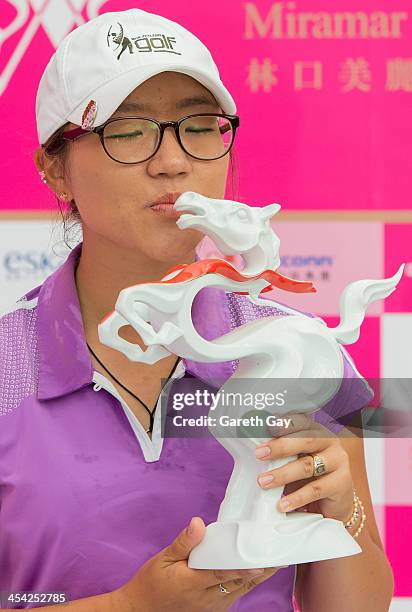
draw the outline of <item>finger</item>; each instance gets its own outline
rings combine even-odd
[[[269,577],[275,573],[281,568],[276,567],[274,568],[263,568],[261,574],[252,576],[251,574],[238,578],[221,582],[208,588],[209,591],[214,591],[227,595],[236,591],[243,587],[248,583],[259,583],[265,580]],[[220,590],[220,584],[229,591],[229,593],[225,593]]]
[[[211,587],[215,587],[221,584],[240,579],[241,580],[249,580],[263,574],[263,568],[230,570],[224,569],[209,570],[188,568],[189,572],[191,572],[191,578],[196,586],[200,589],[206,589]]]
[[[181,531],[171,544],[161,551],[160,555],[164,563],[171,564],[188,558],[191,551],[203,538],[206,530],[206,527],[203,520],[199,517],[192,517],[189,526]]]
[[[277,506],[278,510],[285,512],[289,512],[295,509],[327,497],[335,496],[341,489],[341,484],[340,469],[332,474],[315,479],[309,483],[294,492],[282,497]],[[345,474],[342,472],[342,478],[345,478]]]
[[[228,586],[226,582],[222,585],[231,593],[221,593],[219,587],[214,587],[217,593],[220,597],[225,597],[225,601],[230,604],[239,599],[239,597],[254,589],[258,585],[270,578],[279,571],[280,567],[273,568],[266,568],[263,574],[260,576],[252,578],[240,584],[233,583]]]
[[[226,595],[229,593],[225,593],[220,590],[220,584],[231,593],[240,588],[245,584],[250,581],[256,578],[263,576],[266,570],[262,568],[253,573],[245,570],[243,575],[236,578],[222,580],[212,585],[207,588],[208,591],[219,592]]]
[[[268,489],[285,485],[294,481],[307,479],[314,477],[314,458],[310,455],[305,455],[280,467],[260,473],[257,479],[259,486],[264,489]],[[343,462],[346,466],[345,458],[338,445],[332,445],[321,452],[320,455],[325,464],[326,473],[331,473],[340,468]]]
[[[295,491],[296,491],[306,485],[308,481],[306,480],[300,480],[293,482],[286,485],[283,491],[283,496],[286,496],[285,497]],[[314,478],[310,480],[315,480],[315,478]]]
[[[259,459],[264,461],[286,457],[301,453],[316,453],[325,449],[332,444],[338,444],[338,438],[329,432],[329,437],[319,436],[314,435],[316,430],[304,430],[295,433],[290,436],[283,436],[279,438],[274,438],[264,443],[257,446],[255,450],[255,456]]]

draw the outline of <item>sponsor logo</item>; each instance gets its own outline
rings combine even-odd
[[[294,267],[317,266],[315,267],[324,266],[332,266],[334,262],[333,256],[328,255],[286,255],[281,257],[281,266],[286,267]]]
[[[3,257],[3,270],[6,280],[10,280],[38,279],[42,280],[57,269],[63,262],[61,255],[56,255],[38,250],[23,251],[17,250],[6,251]]]
[[[176,41],[175,37],[159,33],[153,34],[143,34],[138,36],[130,37],[125,35],[123,26],[118,21],[115,26],[111,25],[107,34],[107,40],[108,46],[112,48],[115,53],[120,49],[116,59],[119,60],[123,53],[127,50],[129,54],[138,53],[170,53],[180,55],[182,54],[175,49]]]
[[[296,279],[327,282],[331,280],[331,271],[335,263],[334,258],[330,255],[285,255],[281,257],[280,269],[285,270],[288,275]]]
[[[245,29],[244,38],[249,39],[259,38],[288,39],[398,39],[403,38],[403,30],[406,22],[409,18],[409,13],[405,11],[386,12],[381,10],[372,12],[347,10],[339,10],[338,12],[320,11],[315,6],[312,10],[306,5],[304,11],[300,11],[296,2],[289,1],[287,2],[274,2],[265,9],[258,5],[262,3],[245,2],[244,6],[245,14]]]

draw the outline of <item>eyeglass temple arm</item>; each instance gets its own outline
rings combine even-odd
[[[86,130],[80,127],[64,132],[62,136],[64,140],[74,140],[82,136],[93,132],[95,130]]]
[[[63,139],[68,140],[74,140],[82,136],[90,133],[96,131],[95,129],[90,130],[86,130],[80,127],[70,130],[63,133]],[[221,133],[224,133],[229,130],[233,126],[221,126]],[[236,120],[233,122],[235,128],[239,126],[239,119],[236,115],[232,117]]]
[[[221,129],[221,133],[224,133],[230,129],[236,129],[238,128],[240,123],[239,118],[237,115],[230,115],[226,116],[230,119],[230,126],[226,125],[225,126],[221,126],[220,131]]]

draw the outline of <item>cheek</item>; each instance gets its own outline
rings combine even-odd
[[[228,171],[228,161],[227,156],[205,166],[198,167],[197,177],[197,181],[199,185],[199,192],[201,192],[208,197],[219,199],[223,199],[224,197]]]
[[[101,159],[100,155],[90,156],[79,154],[73,157],[70,169],[71,184],[76,203],[82,217],[85,222],[94,220],[102,223],[113,220],[123,214],[127,214],[138,205],[139,185],[143,179],[139,178],[139,171],[134,168],[132,173],[130,168],[113,162],[109,159]]]

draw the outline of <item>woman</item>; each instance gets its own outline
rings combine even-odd
[[[0,320],[2,426],[0,446],[0,591],[67,592],[70,610],[129,612],[175,610],[186,612],[259,609],[283,612],[293,610],[293,592],[305,612],[388,610],[392,592],[392,574],[376,527],[365,469],[362,441],[345,430],[343,437],[316,435],[342,429],[335,421],[296,416],[294,435],[279,434],[257,450],[257,458],[299,455],[298,459],[258,480],[262,488],[286,484],[288,511],[301,508],[343,521],[362,548],[361,555],[282,568],[234,571],[193,570],[186,563],[191,550],[203,539],[206,524],[215,520],[232,467],[230,457],[214,439],[161,439],[158,399],[162,378],[183,376],[185,371],[204,379],[232,375],[235,363],[199,364],[172,355],[151,366],[134,362],[99,342],[97,327],[124,287],[161,278],[172,265],[194,262],[201,234],[194,230],[179,231],[170,206],[183,191],[195,191],[211,198],[224,198],[231,148],[237,125],[234,102],[221,81],[208,49],[186,29],[164,18],[134,9],[102,15],[78,28],[64,39],[46,68],[39,87],[36,110],[40,145],[34,160],[44,181],[81,221],[84,241],[72,251],[67,261],[40,286],[30,291]],[[288,313],[278,305],[252,306],[245,298],[210,290],[198,298],[193,317],[200,332],[211,339],[255,317]],[[333,418],[361,408],[371,396],[363,381],[355,394],[353,383],[361,380],[345,356],[345,380],[329,411]],[[225,139],[211,151],[200,135],[215,125],[224,126]],[[122,337],[145,347],[137,333],[129,326],[123,328]],[[309,453],[318,454],[327,473],[314,476],[314,459]],[[355,488],[364,503],[367,522],[353,504]],[[178,132],[159,122],[181,121]],[[35,600],[23,606],[37,607]]]

